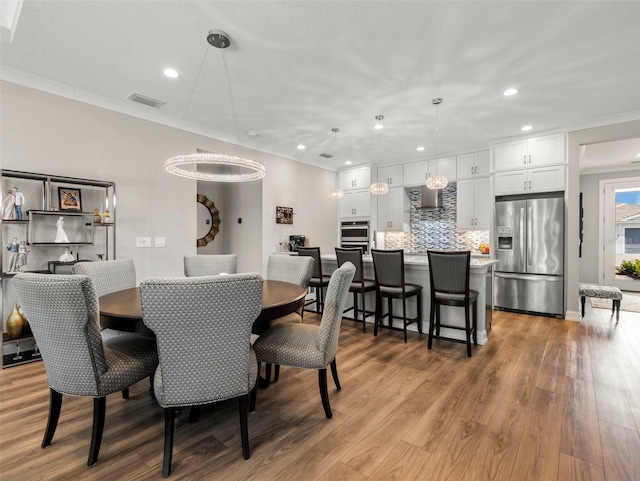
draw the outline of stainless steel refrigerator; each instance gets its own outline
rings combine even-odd
[[[495,307],[500,308],[564,317],[564,209],[563,192],[547,197],[520,196],[512,197],[497,197],[495,204],[495,220],[497,244],[495,256],[500,262],[496,265],[495,282]]]

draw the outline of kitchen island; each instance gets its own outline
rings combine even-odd
[[[493,302],[492,288],[493,284],[493,270],[498,261],[486,257],[472,256],[470,270],[470,289],[478,291],[477,341],[482,345],[486,343],[491,329],[491,325]],[[423,286],[422,294],[422,319],[423,331],[426,335],[428,331],[431,302],[430,297],[430,285],[428,259],[426,254],[405,253],[405,281]],[[441,306],[441,318],[443,323],[447,324],[464,326],[464,309],[459,307]],[[323,272],[331,273],[338,267],[335,255],[322,255]],[[369,254],[363,257],[364,265],[364,271],[366,279],[374,279],[373,259]],[[442,336],[461,340],[465,339],[464,331],[444,328],[440,329]],[[373,311],[375,306],[375,292],[368,292],[366,300],[367,310]],[[416,317],[416,303],[413,299],[407,302],[408,317]],[[394,320],[394,327],[402,328],[401,320]],[[417,331],[417,324],[408,325],[408,330]],[[348,297],[348,307],[352,307],[353,295]],[[367,317],[367,322],[374,323],[374,315]],[[394,307],[394,313],[402,312]]]

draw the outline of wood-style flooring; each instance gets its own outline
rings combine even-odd
[[[622,312],[617,325],[608,310],[588,308],[585,321],[575,322],[495,311],[492,331],[487,345],[477,347],[469,359],[462,344],[435,340],[432,352],[426,349],[426,336],[410,333],[408,345],[402,342],[402,333],[384,330],[376,337],[361,332],[361,324],[343,321],[337,362],[343,391],[337,392],[329,376],[330,396],[334,417],[326,420],[318,391],[316,372],[282,367],[280,381],[258,392],[257,410],[249,419],[251,459],[242,459],[236,403],[223,403],[202,409],[198,423],[187,423],[188,411],[183,411],[177,420],[171,480],[307,480],[560,481],[639,481],[640,473],[640,313]],[[0,478],[4,480],[133,480],[160,479],[163,443],[163,410],[150,398],[146,380],[132,387],[128,402],[118,394],[107,398],[107,419],[98,465],[86,467],[91,428],[92,400],[65,396],[54,443],[44,451],[40,447],[48,411],[48,390],[42,362],[2,370],[0,377]],[[317,322],[317,317],[305,314],[305,322]]]

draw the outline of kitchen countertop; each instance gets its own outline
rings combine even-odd
[[[479,270],[477,269],[485,270],[490,266],[497,264],[499,261],[491,258],[487,255],[478,254],[478,256],[472,256],[470,263],[471,270]],[[428,266],[428,258],[426,254],[416,253],[405,253],[404,259],[405,265],[420,267],[424,267]],[[336,255],[322,255],[322,259],[324,260],[336,262]],[[365,264],[373,262],[371,255],[363,255],[363,261]]]

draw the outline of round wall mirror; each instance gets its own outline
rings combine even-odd
[[[219,231],[219,226],[220,222],[219,211],[215,206],[213,202],[205,196],[197,193],[197,237],[197,247],[201,247],[206,246],[209,242],[213,241],[216,235]]]

